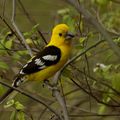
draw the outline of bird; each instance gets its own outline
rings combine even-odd
[[[39,52],[29,60],[28,61],[20,70],[17,75],[13,81],[12,86],[13,87],[17,88],[18,87],[22,84],[27,81],[42,81],[46,80],[54,75],[55,75],[55,73],[61,69],[68,60],[72,49],[72,39],[73,39],[75,35],[74,34],[70,32],[70,29],[68,25],[63,23],[57,25],[53,28],[51,38],[48,44]],[[13,88],[9,88],[0,98],[0,103],[2,103],[14,90]]]

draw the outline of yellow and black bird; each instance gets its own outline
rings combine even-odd
[[[62,68],[67,61],[70,55],[72,46],[71,45],[71,39],[75,36],[69,32],[69,27],[65,24],[58,24],[53,28],[52,35],[50,41],[41,52],[40,52],[35,56],[32,57],[22,68],[19,72],[19,73],[16,78],[13,82],[12,86],[15,87],[19,87],[21,84],[22,83],[26,81],[39,80],[39,81],[47,79],[53,76],[56,72]],[[0,103],[5,100],[4,99],[15,89],[9,89],[4,95],[0,97]]]

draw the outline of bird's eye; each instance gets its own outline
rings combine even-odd
[[[59,33],[59,36],[62,36],[62,33]]]

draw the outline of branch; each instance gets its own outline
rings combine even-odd
[[[118,57],[120,60],[120,48],[113,42],[111,37],[108,33],[104,28],[97,20],[89,11],[84,8],[84,6],[76,2],[76,0],[64,0],[66,1],[74,7],[75,7],[77,11],[83,15],[86,20],[94,26],[94,28],[96,28],[104,37],[108,43],[111,48]]]
[[[120,114],[90,114],[78,115],[72,115],[71,113],[70,117],[86,117],[84,118],[89,117],[120,117]]]
[[[22,40],[26,47],[31,57],[32,57],[32,52],[30,48],[26,42],[24,36],[23,36],[15,22],[15,16],[16,8],[15,10],[16,6],[16,0],[13,0],[13,5],[12,16],[11,21],[14,28],[19,36]]]
[[[3,3],[3,9],[2,16],[4,17],[6,6],[6,0],[4,0]]]
[[[53,95],[54,95],[61,106],[64,117],[64,120],[69,120],[68,112],[67,109],[65,101],[63,97],[62,95],[61,97],[60,91],[57,89],[59,88],[55,89],[54,88]],[[61,73],[61,71],[59,71],[59,73],[58,71],[54,77],[53,81],[52,81],[54,85],[56,85],[57,88],[57,83],[59,79],[59,77]]]
[[[59,119],[60,117],[60,116],[55,110],[50,107],[48,106],[50,105],[48,105],[41,100],[30,94],[22,90],[11,86],[6,83],[5,83],[2,81],[0,81],[0,85],[1,84],[9,88],[11,88],[20,93],[28,97],[41,104],[48,108],[51,112],[53,112]]]

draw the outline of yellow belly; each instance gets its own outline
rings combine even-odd
[[[38,72],[31,74],[27,76],[28,80],[40,80],[38,81],[43,80],[44,80],[49,78],[53,76],[56,72],[62,68],[67,61],[69,57],[71,49],[70,47],[65,46],[61,46],[62,48],[61,54],[62,52],[61,57],[61,58],[59,62],[56,64],[48,67]]]

